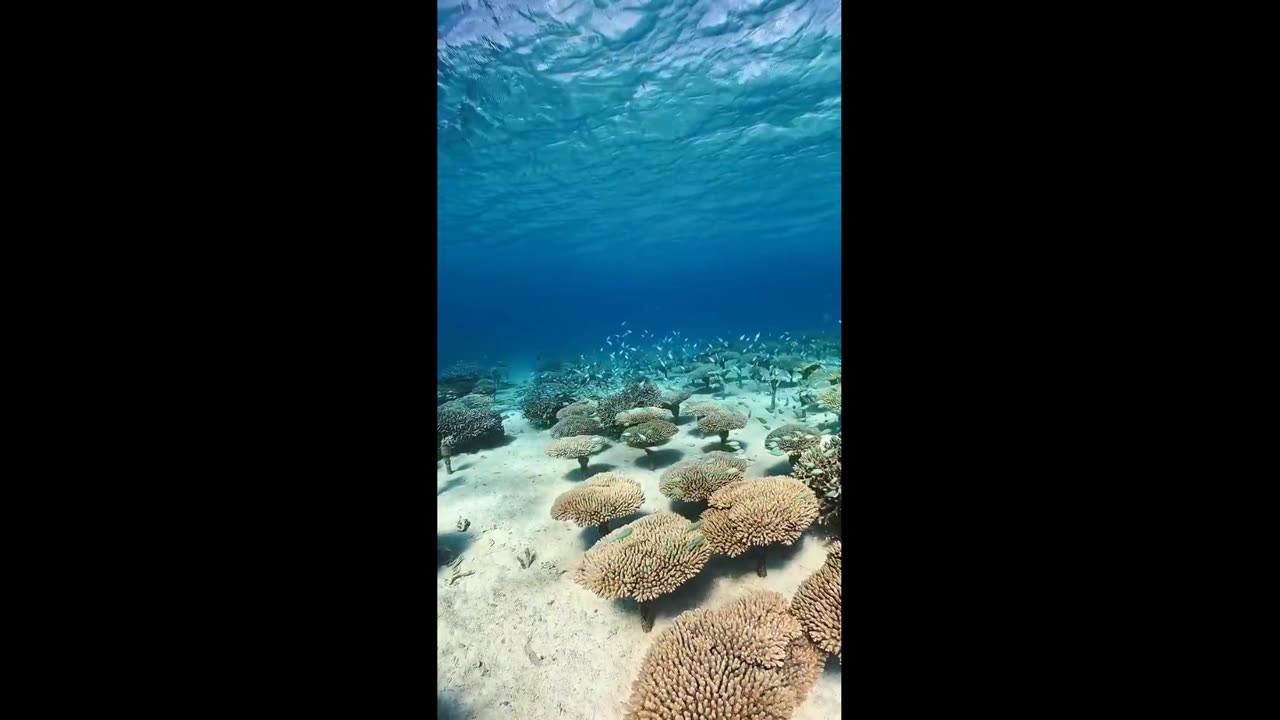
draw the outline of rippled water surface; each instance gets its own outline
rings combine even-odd
[[[841,6],[839,0],[629,0],[441,0],[438,4],[437,53],[438,216],[442,341],[450,321],[489,301],[495,308],[508,307],[482,288],[497,283],[525,282],[526,297],[550,304],[591,283],[592,312],[614,315],[646,298],[608,292],[598,274],[615,273],[622,287],[652,288],[668,300],[714,271],[736,277],[743,303],[781,271],[786,283],[805,283],[801,265],[830,268],[839,260],[841,119]],[[810,281],[813,298],[838,303],[838,277]]]

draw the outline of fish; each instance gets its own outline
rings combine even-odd
[[[612,345],[611,341],[607,338],[606,339],[606,343],[611,346],[613,346]]]
[[[620,325],[621,327],[625,327],[625,326],[627,323],[627,321],[622,321]]]
[[[746,336],[743,334],[744,335],[740,335],[739,340],[740,341],[744,340]]]
[[[673,354],[671,350],[668,350],[667,353],[668,359],[670,359],[674,360],[674,358]]]
[[[611,360],[614,360],[615,356],[615,352],[608,353]]]
[[[753,343],[759,339],[761,333],[759,332],[757,332],[753,340]]]

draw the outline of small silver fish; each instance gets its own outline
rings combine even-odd
[[[606,339],[606,343],[611,346],[613,346],[612,345],[611,341],[607,338]]]
[[[761,333],[759,332],[757,332],[753,340],[753,343],[759,339]]]
[[[625,326],[627,323],[627,321],[622,321],[620,325],[621,327],[625,327]]]

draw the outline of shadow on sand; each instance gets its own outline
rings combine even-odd
[[[438,570],[460,555],[475,542],[475,534],[468,532],[460,532],[456,531],[437,536],[437,566]]]
[[[767,467],[764,474],[768,476],[790,475],[792,468],[791,463],[785,457],[779,461]]]
[[[581,467],[576,467],[561,476],[563,480],[570,481],[583,481],[595,475],[613,470],[617,466],[607,463],[591,463],[584,471]]]
[[[637,468],[644,469],[655,470],[669,466],[680,460],[684,454],[681,450],[672,448],[666,448],[667,449],[654,450],[652,454],[643,454],[634,461]]]
[[[445,485],[437,490],[437,497],[459,486],[465,482],[464,478],[457,474],[460,470],[455,469],[454,474],[448,480]]]
[[[824,667],[823,671],[825,675],[836,676],[837,678],[841,675],[842,669],[840,662],[835,655],[828,655]]]
[[[437,691],[437,709],[436,716],[437,720],[467,720],[475,716],[471,712],[464,709],[458,701],[451,697],[443,694]]]

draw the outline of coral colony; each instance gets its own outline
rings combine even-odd
[[[660,600],[702,572],[712,556],[749,556],[759,576],[767,576],[770,547],[792,544],[813,527],[839,537],[842,500],[840,339],[754,332],[691,340],[677,331],[635,333],[624,326],[603,339],[599,350],[572,361],[549,362],[520,387],[503,381],[501,373],[472,364],[458,364],[439,376],[437,384],[437,451],[448,475],[460,457],[501,441],[505,429],[493,398],[501,391],[535,431],[545,436],[545,456],[578,464],[564,475],[577,485],[555,498],[549,516],[590,530],[594,543],[580,555],[572,580],[584,590],[605,599],[635,602],[642,630],[650,632]],[[683,611],[655,636],[626,703],[628,719],[671,720],[690,718],[788,718],[810,692],[828,655],[841,659],[841,542],[831,542],[825,564],[804,581],[792,599],[764,589],[752,591],[726,607]],[[699,439],[695,454],[660,470],[659,493],[697,516],[695,520],[673,511],[642,512],[646,497],[638,480],[607,465],[593,469],[589,460],[608,447],[621,445],[638,450],[636,468],[659,470],[660,447],[683,435]],[[764,477],[749,477],[741,431],[758,423],[769,429],[761,450],[779,459]],[[759,397],[755,419],[743,398]],[[533,552],[518,557],[521,569],[533,563]],[[454,565],[448,582],[467,576]]]

